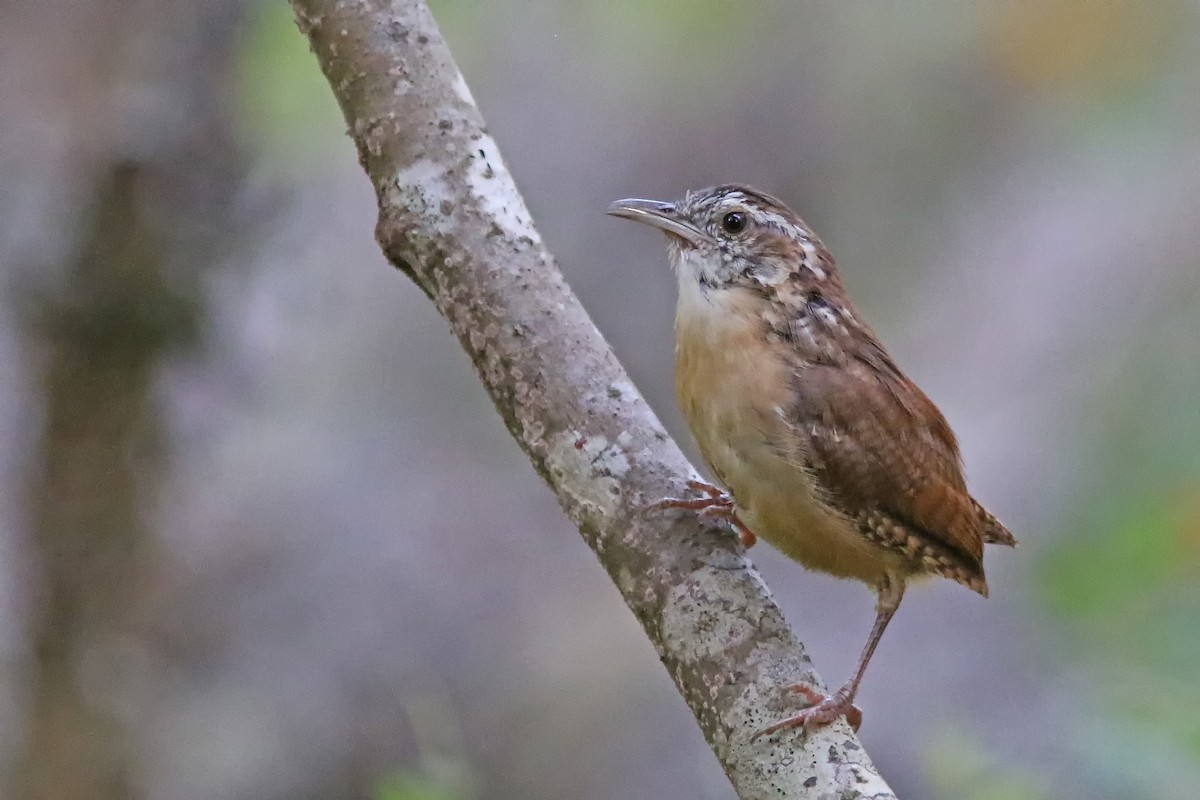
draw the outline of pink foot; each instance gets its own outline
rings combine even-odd
[[[717,486],[698,481],[687,481],[687,489],[708,495],[706,497],[690,500],[675,498],[666,498],[654,504],[653,509],[681,509],[698,511],[703,515],[727,520],[737,533],[740,543],[746,548],[752,547],[757,542],[757,537],[737,516],[732,498]]]
[[[846,686],[829,696],[824,696],[807,686],[799,684],[789,687],[793,691],[802,695],[813,705],[754,734],[750,741],[785,730],[801,727],[807,730],[831,723],[840,717],[845,716],[852,729],[857,731],[862,723],[862,711],[852,703]]]

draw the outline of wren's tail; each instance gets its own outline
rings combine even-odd
[[[985,544],[997,544],[1015,548],[1018,542],[1013,535],[997,518],[972,499],[976,509],[983,522],[983,536]]]

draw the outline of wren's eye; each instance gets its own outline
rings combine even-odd
[[[721,222],[721,227],[724,232],[731,234],[735,234],[739,233],[745,229],[747,222],[746,215],[742,212],[735,212],[725,214]]]

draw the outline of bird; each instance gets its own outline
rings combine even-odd
[[[729,184],[690,191],[676,202],[624,198],[611,204],[606,213],[651,226],[666,234],[668,255],[678,286],[675,325],[675,396],[703,459],[720,485],[690,480],[687,485],[699,497],[662,499],[654,507],[686,509],[728,520],[748,548],[760,537],[808,569],[867,583],[877,594],[875,621],[850,679],[830,695],[801,684],[793,687],[810,705],[755,734],[755,738],[794,728],[813,729],[844,716],[856,730],[863,718],[854,701],[873,652],[911,582],[928,577],[948,578],[986,597],[988,592],[983,563],[984,544],[1016,546],[1014,535],[967,491],[957,437],[936,405],[904,374],[847,295],[835,259],[807,223],[775,197],[745,185]]]

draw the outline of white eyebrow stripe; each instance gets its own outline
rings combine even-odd
[[[796,238],[792,235],[793,226],[783,215],[773,212],[758,210],[751,212],[759,221],[777,228],[792,238]]]

